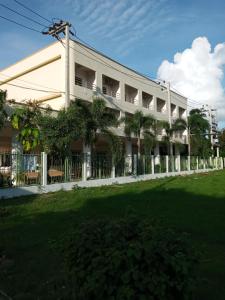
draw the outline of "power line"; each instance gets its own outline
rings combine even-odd
[[[4,83],[4,85],[8,85],[16,87],[25,89],[30,90],[43,92],[52,93],[65,93],[61,91],[53,91],[41,89],[31,88],[32,87],[27,87],[20,85],[9,83]]]
[[[14,0],[15,2],[21,6],[34,14],[38,16],[49,23],[52,23],[52,21],[44,17],[30,8],[19,1],[18,0]]]
[[[24,18],[37,24],[43,27],[45,27],[45,25],[37,21],[36,21],[29,17],[25,15],[20,13],[21,12],[18,12],[13,9],[12,9],[9,7],[5,5],[0,3],[0,7],[1,6],[6,9],[13,12],[14,13],[18,15],[23,17]]]
[[[30,30],[36,32],[41,33],[41,32],[35,29],[22,24],[10,19],[0,15],[0,19],[1,18],[15,24],[19,26]]]
[[[26,83],[31,85],[38,86],[44,88],[51,89],[57,91],[58,91],[57,89],[48,87],[43,85],[38,84],[30,81],[19,79],[13,79],[17,81]],[[0,70],[0,76],[3,76],[9,78],[12,76],[6,75],[5,73],[3,74]],[[1,84],[1,79],[0,82]]]

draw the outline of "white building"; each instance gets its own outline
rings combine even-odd
[[[187,119],[187,99],[173,91],[170,92],[165,88],[137,72],[78,42],[70,40],[70,51],[69,55],[70,59],[69,71],[70,101],[74,101],[77,98],[90,102],[93,100],[93,96],[99,96],[105,99],[107,107],[113,111],[119,118],[127,114],[132,115],[136,110],[140,110],[147,114],[152,114],[156,119],[163,120],[172,121],[179,117]],[[22,102],[25,100],[37,100],[41,102],[43,106],[49,105],[55,110],[65,107],[65,49],[61,42],[55,42],[47,47],[0,71],[0,89],[7,90],[8,99],[15,99],[16,102]],[[11,147],[12,131],[9,129],[1,133],[0,140],[0,151]],[[174,136],[174,141],[186,144],[186,131]],[[124,138],[127,144],[126,148],[128,152],[135,151],[136,141],[129,142]],[[74,145],[74,151],[82,151],[82,146],[77,141]],[[160,142],[162,137],[159,133],[158,140],[159,142],[155,150],[155,154],[159,154]],[[105,142],[100,140],[98,147],[102,152],[105,147]],[[117,134],[124,137],[123,128],[117,128]]]

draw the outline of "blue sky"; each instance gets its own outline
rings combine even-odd
[[[69,20],[75,27],[78,35],[84,40],[102,52],[126,65],[155,78],[157,75],[157,71],[163,60],[173,61],[174,55],[179,51],[181,52],[190,47],[195,38],[205,36],[213,48],[219,43],[224,43],[225,13],[225,1],[219,0],[209,1],[205,0],[62,0],[18,0],[26,5],[37,11],[48,19],[59,18]],[[52,38],[24,29],[0,19],[1,30],[0,35],[1,40],[0,55],[0,69],[10,64],[53,41]],[[0,15],[7,17],[42,31],[42,26],[36,25],[0,7]],[[13,0],[0,0],[0,2],[47,25],[45,21],[25,10]]]
[[[224,42],[225,14],[225,1],[217,0],[213,1],[193,0],[92,0],[19,0],[23,3],[37,11],[49,19],[55,17],[67,19],[74,25],[80,37],[94,46],[99,50],[123,63],[151,76],[155,77],[158,67],[164,59],[171,60],[176,52],[189,47],[194,39],[199,36],[206,36],[213,46],[220,42]],[[5,58],[0,60],[0,69],[12,63],[33,51],[49,43],[52,39],[37,33],[24,29],[0,19],[0,23],[1,29],[0,34],[1,40],[0,55]],[[42,28],[0,7],[0,15],[2,15],[27,25],[41,30]],[[43,20],[28,12],[21,7],[12,0],[0,0],[0,2],[16,10],[26,14],[39,21],[45,23]]]

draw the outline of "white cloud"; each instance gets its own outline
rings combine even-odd
[[[170,62],[167,60],[163,61],[158,70],[158,78],[171,82],[171,86],[189,98],[212,106],[218,108],[218,117],[220,121],[225,120],[225,95],[223,85],[223,80],[225,60],[225,42],[217,45],[212,50],[211,45],[206,37],[198,37],[193,42],[191,48],[185,49],[183,52],[174,54],[174,62]]]

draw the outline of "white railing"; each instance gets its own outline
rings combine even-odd
[[[137,155],[126,155],[118,161],[114,162],[110,153],[92,155],[85,153],[80,153],[67,158],[61,158],[48,155],[42,152],[42,155],[24,155],[19,153],[15,154],[0,154],[0,188],[17,187],[32,185],[40,185],[44,186],[56,183],[61,183],[79,181],[85,181],[95,179],[102,179],[119,177],[134,176],[153,174],[162,174],[177,173],[189,171],[197,171],[224,169],[224,160],[219,157],[202,158],[176,155],[177,156],[141,155],[138,159]]]

